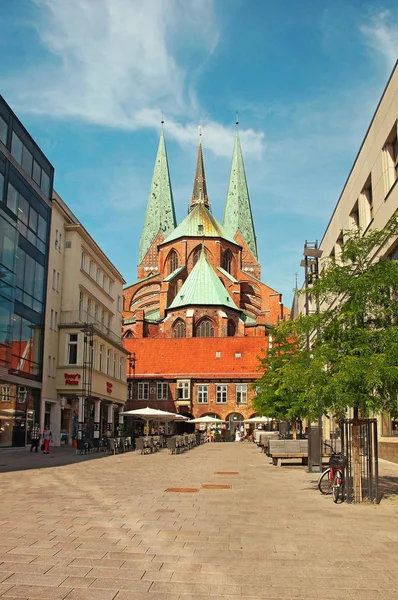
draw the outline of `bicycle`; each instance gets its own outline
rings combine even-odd
[[[334,451],[333,447],[329,444],[325,443],[332,451],[329,461],[329,467],[323,472],[318,481],[318,490],[324,495],[332,494],[333,500],[336,503],[340,503],[344,501],[344,490],[345,486],[344,477],[344,469],[347,461],[346,457],[344,457],[342,452],[338,453]]]

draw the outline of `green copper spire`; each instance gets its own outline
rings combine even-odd
[[[203,203],[210,211],[210,204],[207,192],[207,188],[204,164],[202,144],[202,138],[201,127],[200,132],[198,152],[197,159],[196,171],[195,175],[193,191],[189,207],[189,212],[196,204]]]
[[[231,236],[235,236],[236,232],[240,231],[254,257],[258,260],[257,246],[249,196],[241,148],[238,130],[237,129],[233,155],[223,219],[223,227]]]
[[[186,306],[222,306],[241,311],[236,305],[228,292],[207,260],[203,246],[199,259],[186,280],[175,298],[169,308],[174,309]]]
[[[164,136],[162,127],[160,138],[155,165],[142,233],[140,241],[139,254],[139,264],[142,261],[155,238],[160,231],[165,239],[176,226],[176,219],[170,179]]]

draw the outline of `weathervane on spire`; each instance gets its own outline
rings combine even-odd
[[[236,126],[240,125],[239,124],[239,114],[237,110],[236,112]]]
[[[202,134],[202,126],[201,123],[198,127],[199,133],[199,137],[201,140]]]

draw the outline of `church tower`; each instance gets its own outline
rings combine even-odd
[[[139,248],[138,265],[138,279],[142,279],[158,271],[158,245],[176,228],[176,220],[174,204],[170,179],[168,163],[162,122],[162,127],[156,159],[149,196]]]

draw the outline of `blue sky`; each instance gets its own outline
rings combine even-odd
[[[398,54],[398,15],[395,1],[337,0],[328,3],[315,0],[117,0],[0,0],[0,53],[8,58],[0,63],[1,92],[56,168],[55,188],[129,282],[135,281],[138,249],[158,141],[160,122],[164,118],[170,171],[178,222],[185,216],[193,185],[199,123],[203,124],[203,140],[209,194],[215,216],[222,219],[233,146],[235,114],[239,110],[241,138],[264,281],[284,294],[284,302],[290,307],[296,272],[301,280],[299,264],[304,240],[321,238]]]

